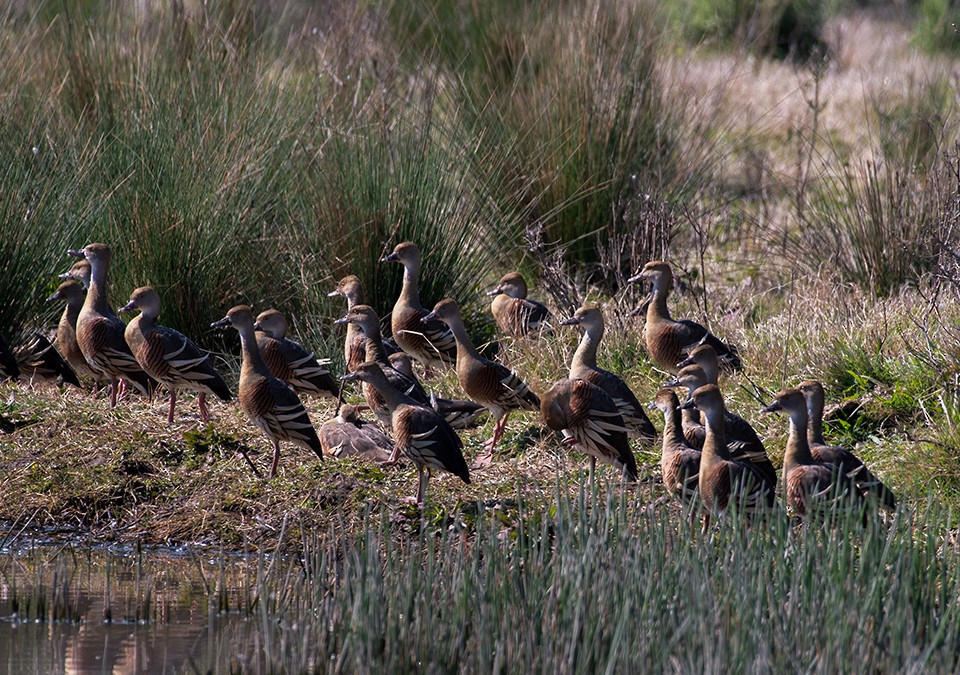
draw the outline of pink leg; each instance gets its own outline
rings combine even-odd
[[[120,379],[117,384],[117,401],[121,400],[127,392],[127,386],[124,380]]]
[[[169,399],[168,425],[173,425],[175,416],[176,392],[176,388],[172,387],[170,388]]]
[[[280,453],[280,445],[278,440],[274,440],[274,454],[270,472],[269,478],[274,478],[277,471]]]
[[[198,399],[198,403],[200,418],[205,424],[210,422],[210,418],[208,409],[206,405],[205,392],[200,392]]]

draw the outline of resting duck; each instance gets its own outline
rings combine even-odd
[[[601,388],[610,396],[620,413],[631,437],[650,441],[656,438],[656,429],[645,413],[642,405],[629,387],[621,377],[597,366],[597,352],[604,333],[604,320],[600,309],[594,306],[583,306],[578,309],[571,318],[561,321],[559,325],[574,325],[583,327],[583,336],[572,360],[569,373],[571,379],[584,379]]]
[[[542,397],[540,411],[545,424],[551,429],[562,432],[565,445],[577,446],[589,456],[590,468],[589,479],[592,484],[596,461],[612,465],[621,471],[625,479],[633,482],[637,481],[637,465],[629,446],[627,431],[620,413],[610,396],[600,388],[583,379],[563,379],[554,384]]]
[[[279,459],[281,439],[313,451],[322,461],[323,457],[321,444],[309,417],[298,396],[286,383],[272,375],[262,359],[257,345],[252,308],[243,304],[230,309],[224,318],[211,324],[211,327],[221,328],[231,326],[237,330],[241,338],[242,360],[238,392],[239,405],[250,421],[264,433],[274,445],[274,453],[269,476],[273,478],[276,474]]]
[[[367,360],[365,349],[365,338],[356,324],[348,323],[345,341],[344,353],[347,372],[351,372],[361,363]],[[348,311],[357,305],[365,304],[365,293],[359,278],[354,275],[347,275],[340,280],[335,290],[329,293],[327,297],[346,297]],[[395,345],[383,339],[382,344],[384,352],[389,356],[398,351]]]
[[[521,338],[532,334],[536,335],[549,328],[553,318],[547,307],[536,301],[527,298],[528,289],[524,279],[518,272],[512,272],[503,276],[496,287],[486,293],[492,297],[491,312],[500,331],[510,337]]]
[[[673,390],[665,388],[659,391],[652,406],[660,410],[664,417],[662,451],[660,463],[664,487],[668,492],[676,497],[683,505],[688,506],[695,503],[698,496],[698,488],[701,451],[688,445],[682,433],[680,402]]]
[[[786,412],[790,418],[789,434],[783,462],[785,496],[788,508],[802,517],[838,508],[858,508],[863,505],[863,500],[853,481],[836,465],[819,462],[813,456],[807,439],[808,421],[806,402],[803,393],[797,389],[784,389],[777,393],[773,402],[761,410],[766,413],[781,411]]]
[[[851,450],[826,444],[823,435],[823,414],[825,399],[824,389],[819,381],[807,380],[800,383],[798,387],[805,398],[808,416],[807,438],[813,458],[817,461],[825,464],[838,466],[843,474],[851,477],[864,495],[870,495],[877,500],[880,506],[890,510],[896,510],[896,498],[893,492],[865,466],[863,462]]]
[[[48,299],[48,301],[62,301],[66,305],[60,319],[57,330],[55,344],[58,351],[78,376],[97,380],[98,376],[85,359],[77,341],[76,332],[77,321],[85,299],[86,293],[80,282],[72,278],[63,282]]]
[[[35,333],[30,342],[22,346],[16,355],[20,369],[20,377],[27,381],[60,382],[80,388],[80,383],[76,373],[55,348],[48,338],[39,333]]]
[[[123,379],[145,395],[151,396],[156,383],[138,364],[124,338],[125,325],[112,310],[108,301],[107,280],[110,261],[110,249],[106,244],[92,243],[79,250],[67,251],[71,255],[84,258],[90,265],[91,271],[89,290],[77,319],[76,334],[78,344],[84,357],[99,379],[111,380],[111,408],[115,407],[118,396],[118,380]]]
[[[456,433],[444,419],[433,409],[419,404],[408,396],[391,385],[377,363],[371,361],[360,365],[354,372],[341,376],[343,380],[358,379],[375,387],[380,393],[391,413],[395,447],[388,463],[396,462],[401,451],[416,465],[419,477],[416,504],[423,506],[427,486],[432,470],[442,470],[456,475],[465,483],[470,484],[469,471],[462,453],[463,445]]]
[[[735,460],[731,455],[726,443],[724,417],[725,407],[719,388],[711,383],[697,389],[681,408],[697,407],[706,416],[706,438],[701,456],[698,485],[701,500],[705,510],[704,529],[708,528],[710,515],[720,516],[729,508],[738,509],[742,506],[747,516],[774,506],[775,485],[754,464]]]
[[[322,424],[318,431],[318,435],[323,451],[329,455],[339,458],[356,455],[376,463],[383,463],[390,459],[394,447],[390,439],[372,424],[361,420],[359,414],[359,406],[344,403],[335,418]]]
[[[418,288],[421,263],[421,256],[418,247],[411,242],[404,242],[396,246],[393,252],[381,259],[381,262],[398,262],[404,266],[403,288],[391,314],[391,325],[393,338],[401,349],[428,367],[441,367],[456,362],[456,344],[450,329],[440,322],[435,320],[423,321],[430,312],[420,304]]]
[[[152,286],[144,286],[136,289],[131,295],[129,303],[120,309],[121,313],[139,309],[141,313],[130,321],[125,330],[124,338],[141,367],[153,378],[167,387],[169,391],[168,425],[174,423],[177,388],[186,388],[199,392],[198,402],[200,420],[209,424],[210,418],[206,403],[206,395],[211,394],[223,401],[231,401],[231,392],[222,377],[213,366],[208,355],[200,350],[194,343],[181,333],[171,328],[156,324],[160,311],[160,297]]]
[[[462,429],[474,426],[486,410],[482,405],[469,400],[449,399],[436,396],[430,391],[429,404],[442,415],[454,429]],[[388,360],[390,365],[401,373],[414,380],[416,379],[411,358],[404,352],[400,351],[389,355]]]
[[[334,398],[339,398],[339,383],[318,361],[313,352],[309,352],[299,343],[286,338],[288,327],[285,317],[276,309],[268,309],[257,316],[253,327],[257,333],[257,343],[263,360],[273,375],[293,387],[299,395],[312,394]]]
[[[667,305],[667,297],[673,281],[672,270],[668,263],[661,261],[654,261],[646,264],[639,274],[629,279],[630,283],[649,279],[652,283],[651,300],[647,308],[645,330],[645,337],[647,349],[651,357],[656,364],[669,372],[676,372],[676,365],[683,357],[684,353],[702,342],[711,345],[720,356],[730,364],[731,368],[739,370],[742,366],[736,351],[721,341],[700,324],[689,320],[676,321],[671,318]]]
[[[439,302],[429,314],[424,317],[423,322],[439,320],[448,325],[455,339],[456,349],[456,371],[459,384],[468,397],[487,408],[496,421],[493,436],[485,444],[486,452],[478,458],[478,464],[490,463],[493,449],[502,438],[509,413],[514,409],[540,410],[540,399],[518,375],[503,365],[483,357],[476,349],[466,330],[459,308],[453,299],[444,299]]]

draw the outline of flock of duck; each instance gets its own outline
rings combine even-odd
[[[403,453],[419,470],[416,502],[422,505],[431,471],[447,471],[470,483],[470,473],[457,430],[474,424],[485,410],[495,419],[493,433],[474,465],[475,470],[490,463],[513,409],[539,411],[546,426],[562,433],[564,443],[589,455],[591,481],[597,461],[615,466],[627,481],[637,481],[637,466],[628,439],[654,442],[658,434],[640,402],[622,377],[597,366],[597,352],[605,330],[601,309],[587,304],[559,323],[545,306],[527,297],[527,286],[519,273],[508,274],[488,293],[497,327],[506,336],[538,338],[559,326],[579,326],[583,334],[570,365],[569,375],[538,396],[517,372],[482,355],[473,344],[456,301],[444,298],[431,309],[421,306],[418,292],[421,258],[417,245],[405,241],[380,261],[404,266],[402,290],[391,312],[392,342],[382,338],[378,314],[366,303],[359,278],[347,275],[329,295],[345,297],[348,312],[334,323],[347,326],[344,351],[347,373],[337,380],[308,350],[286,336],[288,326],[281,312],[270,309],[256,316],[248,305],[235,306],[211,327],[236,329],[241,339],[242,362],[237,397],[246,416],[274,445],[270,477],[276,474],[281,440],[312,450],[318,457],[357,453],[384,464],[394,464]],[[646,309],[645,342],[652,361],[673,375],[648,409],[659,409],[663,417],[661,469],[665,489],[705,521],[732,508],[750,514],[773,507],[778,476],[759,436],[745,419],[727,410],[718,384],[721,368],[741,369],[738,353],[694,321],[672,319],[666,301],[674,279],[668,262],[653,261],[629,281],[652,284]],[[207,394],[229,402],[231,391],[206,354],[181,332],[159,325],[160,300],[152,286],[137,288],[119,312],[140,312],[126,325],[108,304],[109,246],[95,243],[67,253],[80,258],[50,299],[66,303],[53,346],[40,336],[16,357],[0,337],[0,378],[57,378],[79,386],[78,376],[109,384],[111,408],[127,388],[151,396],[158,383],[169,391],[168,423],[173,423],[178,389],[196,390],[200,419],[208,423]],[[788,508],[802,517],[840,508],[861,508],[871,501],[885,508],[895,507],[895,496],[851,450],[825,444],[822,426],[824,389],[817,381],[806,381],[779,392],[764,412],[782,411],[789,416],[789,435],[783,461],[784,492]],[[309,394],[341,399],[343,382],[359,380],[366,404],[341,406],[336,418],[315,429],[299,396]],[[453,366],[466,400],[447,400],[428,394],[415,375],[412,360],[420,362],[426,371]],[[361,409],[369,409],[392,438],[358,416]],[[685,392],[683,403],[674,388]]]

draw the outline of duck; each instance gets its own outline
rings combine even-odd
[[[645,339],[648,352],[655,363],[668,372],[676,373],[676,364],[683,358],[684,352],[701,343],[709,344],[734,370],[740,370],[742,365],[736,350],[726,344],[707,330],[704,326],[690,320],[675,321],[671,316],[667,307],[667,296],[673,283],[673,274],[670,265],[663,261],[651,261],[644,266],[640,273],[628,280],[632,283],[646,280],[652,282],[651,298],[646,312]]]
[[[783,481],[787,507],[802,518],[838,508],[859,508],[863,503],[863,499],[854,482],[838,465],[822,463],[814,458],[808,440],[808,417],[806,401],[800,389],[790,388],[782,390],[776,394],[772,403],[762,409],[763,413],[786,412],[790,421],[788,438],[783,461]]]
[[[20,371],[20,377],[31,382],[60,382],[65,385],[69,384],[79,388],[81,386],[77,375],[69,364],[61,355],[47,337],[40,333],[35,333],[29,342],[18,349],[16,355]]]
[[[687,444],[682,431],[680,402],[674,391],[668,388],[662,388],[658,392],[651,407],[661,410],[664,417],[664,425],[660,465],[665,489],[687,507],[696,503],[698,496],[701,450]]]
[[[11,349],[7,340],[4,335],[0,332],[0,382],[8,379],[16,381],[20,375],[20,369],[16,358]]]
[[[468,428],[476,425],[486,411],[483,406],[472,401],[460,399],[449,399],[436,396],[433,392],[429,392],[429,400],[431,407],[441,413],[454,429]],[[400,351],[388,355],[388,361],[391,366],[401,373],[412,379],[416,379],[411,358],[404,352]]]
[[[53,294],[47,298],[48,302],[59,301],[66,303],[58,324],[55,340],[55,346],[57,350],[79,377],[95,380],[99,379],[98,375],[87,362],[77,341],[76,330],[77,321],[86,296],[86,292],[82,284],[74,278],[70,278],[60,284]],[[89,270],[89,263],[82,261],[86,265]]]
[[[620,376],[597,366],[597,350],[604,334],[604,319],[601,310],[597,306],[585,305],[576,310],[573,316],[560,322],[563,326],[579,326],[583,328],[583,336],[571,362],[569,373],[569,379],[584,379],[601,388],[611,397],[617,407],[632,438],[651,441],[657,437],[656,429],[644,411],[643,406],[626,383]]]
[[[454,474],[466,484],[471,484],[469,470],[463,455],[463,442],[442,416],[431,408],[417,403],[409,396],[392,385],[377,362],[369,361],[359,365],[353,372],[341,376],[342,381],[359,380],[376,388],[391,411],[394,440],[394,450],[386,464],[396,463],[401,452],[414,463],[418,471],[418,490],[414,502],[421,507],[424,503],[428,482],[433,470],[445,471]]]
[[[68,250],[69,255],[83,258],[89,263],[91,272],[88,291],[77,319],[76,334],[78,344],[84,357],[99,379],[110,381],[111,396],[110,407],[115,408],[118,397],[118,383],[121,378],[147,397],[152,396],[156,383],[139,365],[124,338],[125,324],[116,316],[108,302],[107,282],[111,253],[109,246],[101,243],[92,243],[79,250]]]
[[[692,365],[697,365],[702,368],[707,378],[708,383],[719,384],[720,366],[720,359],[715,349],[710,345],[702,342],[687,352],[687,356],[676,364],[676,372],[680,372],[683,368]]]
[[[324,454],[338,458],[356,455],[379,464],[390,460],[394,447],[392,441],[374,425],[361,419],[359,414],[361,406],[344,403],[340,408],[336,417],[322,424],[318,430],[318,435]]]
[[[481,467],[491,461],[493,450],[503,435],[509,413],[513,410],[522,409],[536,411],[541,410],[541,400],[521,377],[502,364],[483,357],[475,347],[465,327],[459,307],[453,299],[447,298],[438,302],[430,313],[423,318],[425,324],[438,319],[449,327],[454,337],[456,346],[456,373],[459,384],[469,398],[487,408],[492,417],[496,420],[493,435],[485,444],[485,452],[476,460]]]
[[[728,441],[728,448],[736,460],[751,462],[764,474],[765,478],[775,485],[777,480],[777,472],[767,454],[762,441],[748,421],[724,408],[725,436]],[[682,425],[685,439],[693,448],[702,448],[706,438],[706,428],[699,412],[692,407],[683,409]],[[716,385],[716,382],[709,382],[702,368],[698,365],[690,365],[681,369],[675,379],[666,383],[664,387],[684,387],[690,396],[699,388],[707,384]]]
[[[770,481],[753,463],[738,461],[733,458],[726,444],[724,415],[725,407],[719,387],[713,384],[707,384],[698,388],[688,400],[681,404],[681,409],[696,408],[703,412],[706,419],[706,439],[701,453],[698,488],[705,514],[703,527],[705,531],[709,524],[711,515],[719,517],[731,508],[739,510],[742,506],[745,515],[750,516],[774,506],[775,483]]]
[[[347,372],[352,372],[356,366],[367,360],[365,350],[365,338],[356,324],[348,323],[344,348],[344,353]],[[365,293],[360,279],[354,275],[347,275],[340,280],[334,290],[328,293],[328,297],[344,297],[347,301],[347,311],[356,305],[365,304]],[[382,340],[383,349],[387,356],[399,351],[391,341]]]
[[[367,305],[360,304],[350,308],[344,316],[334,322],[337,325],[347,324],[357,326],[366,340],[365,353],[369,362],[377,363],[381,369],[381,373],[385,376],[392,386],[405,394],[421,405],[429,405],[429,397],[419,381],[402,373],[391,365],[382,346],[379,318],[373,308]],[[378,388],[366,381],[362,381],[362,391],[367,404],[382,425],[389,430],[392,423],[392,414]]]
[[[610,396],[601,388],[584,379],[576,378],[566,378],[557,382],[544,393],[540,403],[541,418],[548,427],[563,434],[565,445],[578,447],[589,456],[589,481],[592,486],[594,472],[597,461],[613,466],[621,472],[626,480],[636,482],[638,478],[636,461],[630,449],[626,426],[618,408]]]
[[[494,288],[487,292],[487,296],[492,296],[491,310],[498,328],[502,333],[510,337],[521,338],[533,335],[539,335],[544,331],[550,329],[553,317],[549,309],[540,302],[527,298],[528,290],[525,280],[519,272],[510,272],[502,277]]]
[[[237,397],[241,408],[251,423],[262,431],[275,446],[269,477],[275,477],[278,466],[280,450],[280,441],[287,441],[314,452],[323,461],[322,446],[308,414],[296,393],[283,381],[275,377],[269,370],[261,357],[257,342],[252,309],[246,305],[239,305],[230,309],[224,318],[211,324],[213,328],[233,327],[240,334],[242,355],[241,370]]]
[[[797,386],[806,401],[808,417],[807,436],[812,456],[817,461],[825,464],[838,466],[842,473],[852,478],[862,494],[872,496],[884,509],[896,510],[896,495],[876,475],[872,473],[855,453],[848,449],[826,444],[823,435],[823,415],[825,396],[822,384],[815,380],[804,380]]]
[[[91,268],[90,263],[83,259],[74,263],[69,270],[58,275],[61,280],[76,280],[80,285],[84,292],[89,288],[91,276]]]
[[[126,327],[124,335],[125,340],[140,366],[154,379],[167,387],[169,393],[168,424],[174,424],[177,389],[182,388],[191,389],[198,392],[199,417],[203,423],[210,423],[210,417],[206,402],[207,393],[226,402],[232,399],[231,393],[223,378],[212,364],[209,355],[201,350],[187,337],[174,329],[156,324],[160,311],[160,298],[153,286],[143,286],[134,290],[127,305],[119,309],[120,314],[140,309],[140,314],[133,318]]]
[[[286,337],[288,326],[285,316],[276,309],[269,309],[260,313],[256,318],[254,325],[259,349],[263,360],[273,375],[290,385],[299,395],[312,394],[330,398],[339,398],[339,383],[317,359],[314,354],[306,349],[299,343]]]
[[[404,273],[401,293],[394,306],[391,316],[391,326],[393,338],[401,349],[428,368],[442,368],[455,363],[457,352],[456,342],[450,329],[441,322],[434,320],[423,320],[431,312],[421,305],[418,291],[421,262],[421,255],[417,246],[412,242],[404,242],[397,245],[391,253],[382,258],[380,262],[396,262],[403,265]]]

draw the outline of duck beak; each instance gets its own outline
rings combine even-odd
[[[782,411],[782,407],[779,401],[776,400],[769,405],[761,408],[760,411],[762,413],[771,413],[775,412]]]
[[[682,383],[678,379],[674,379],[667,382],[662,385],[664,388],[683,387]]]
[[[693,398],[689,398],[679,405],[677,409],[684,410],[697,409]]]
[[[502,287],[498,286],[486,292],[485,295],[492,297],[500,294],[503,292]]]
[[[570,317],[559,322],[560,325],[567,326],[579,325],[582,321],[577,317]]]
[[[695,364],[695,361],[689,357],[679,362],[675,366],[678,370],[684,367]]]
[[[359,376],[355,373],[348,373],[339,377],[340,381],[351,381],[359,379]]]
[[[400,256],[395,252],[393,252],[383,257],[380,260],[381,263],[388,262],[400,262]]]
[[[134,310],[137,306],[134,301],[130,301],[128,304],[122,307],[117,310],[118,313],[122,313]]]
[[[264,332],[264,330],[260,322],[256,321],[253,325],[254,330],[257,331]]]
[[[73,278],[73,275],[69,272],[65,272],[58,275],[58,278],[64,280]]]
[[[214,322],[210,324],[210,328],[225,328],[231,326],[231,319],[227,316],[220,320]]]
[[[84,250],[80,249],[70,249],[65,252],[71,256],[81,258],[85,258]]]
[[[653,410],[657,408],[657,406],[656,402],[652,402],[647,405],[647,409],[649,410]]]
[[[46,302],[54,301],[60,299],[59,291],[55,291],[54,293],[47,298],[46,297]]]
[[[327,294],[327,297],[337,297],[342,295],[341,291],[337,289],[335,289]]]
[[[344,315],[344,316],[334,321],[334,325],[342,325],[348,323],[349,323],[348,316],[349,315]]]
[[[436,311],[432,311],[420,319],[424,323],[426,323],[435,319],[437,319]]]
[[[642,271],[641,272],[627,279],[627,283],[638,283],[647,279],[646,273]]]

